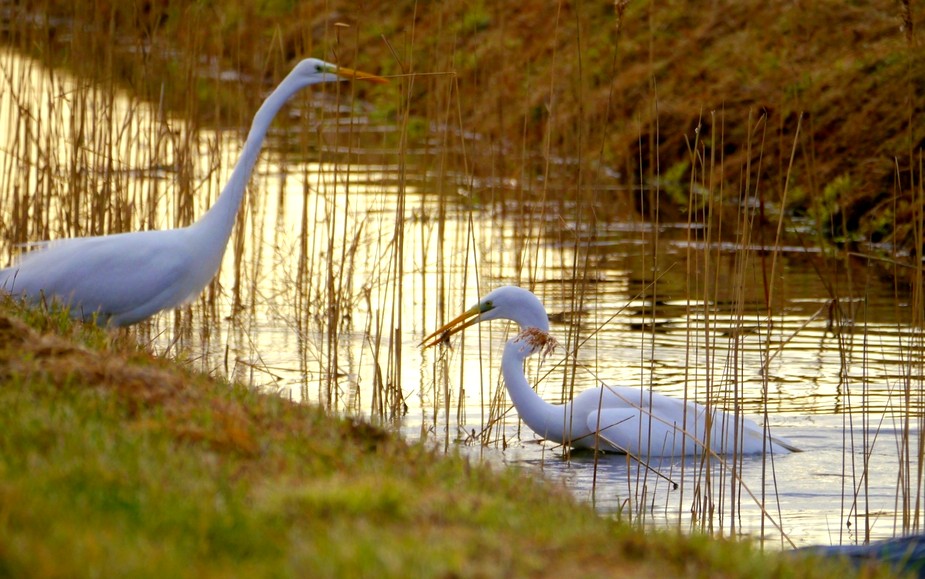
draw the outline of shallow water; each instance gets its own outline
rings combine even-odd
[[[697,223],[647,223],[637,219],[589,224],[571,207],[510,178],[474,178],[440,160],[460,154],[448,144],[462,137],[447,127],[400,152],[383,146],[389,126],[372,126],[361,103],[340,103],[338,95],[315,93],[326,107],[301,111],[276,129],[251,184],[244,218],[227,251],[219,282],[180,314],[165,313],[133,330],[150,347],[208,371],[225,373],[295,399],[326,405],[333,412],[361,415],[444,449],[558,481],[607,516],[618,512],[642,524],[761,536],[781,546],[854,542],[892,536],[921,522],[918,449],[922,412],[922,337],[911,295],[895,286],[881,265],[858,258],[825,257],[808,234],[785,246],[748,238],[721,242]],[[242,143],[243,131],[195,130],[117,92],[101,90],[8,53],[1,53],[0,134],[12,139],[0,146],[5,256],[17,252],[14,243],[90,232],[173,226],[201,215],[220,190]],[[449,346],[420,351],[419,340],[499,284],[531,285],[547,306],[560,350],[531,371],[542,397],[553,402],[601,382],[650,387],[661,393],[739,409],[804,450],[787,456],[662,460],[643,466],[623,456],[572,453],[536,440],[505,401],[497,367],[508,326],[500,321],[472,330]],[[84,118],[100,132],[78,138],[73,118]]]

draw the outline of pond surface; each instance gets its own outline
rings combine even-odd
[[[371,122],[367,105],[351,101],[347,91],[324,90],[294,102],[281,116],[252,180],[242,218],[227,252],[219,280],[188,308],[162,314],[130,331],[151,348],[207,371],[223,373],[293,399],[323,405],[333,412],[364,417],[451,452],[549,478],[606,515],[618,513],[641,524],[763,537],[780,546],[861,542],[921,528],[922,331],[919,297],[896,284],[884,263],[819,250],[809,227],[790,223],[787,245],[751,232],[746,218],[735,233],[723,235],[696,215],[686,222],[647,222],[633,216],[603,224],[561,199],[567,176],[557,186],[537,178],[477,177],[457,168],[462,142],[472,155],[488,146],[460,130],[436,126],[397,150],[387,145],[403,127]],[[185,224],[202,214],[218,195],[243,141],[243,129],[196,129],[110,87],[94,86],[1,51],[0,132],[2,247],[6,259],[20,250],[14,244],[48,238]],[[601,383],[640,386],[742,412],[804,450],[785,456],[655,459],[645,466],[625,456],[567,452],[539,440],[516,418],[499,381],[500,351],[512,328],[500,321],[473,328],[447,346],[420,350],[420,339],[503,283],[531,287],[545,302],[560,349],[528,369],[542,396],[551,403]],[[594,193],[597,204],[625,195],[616,177]]]

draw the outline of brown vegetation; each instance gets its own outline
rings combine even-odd
[[[835,239],[897,240],[906,250],[913,247],[914,192],[918,188],[917,159],[922,137],[916,123],[923,104],[917,92],[925,81],[910,4],[881,1],[854,3],[677,2],[665,5],[639,2],[591,3],[536,3],[443,2],[439,3],[291,2],[253,4],[231,0],[209,3],[152,2],[83,4],[48,0],[43,9],[50,18],[30,33],[55,35],[71,49],[46,57],[81,71],[87,62],[109,61],[108,71],[150,99],[176,107],[164,85],[199,82],[202,99],[188,116],[240,123],[255,106],[260,90],[217,91],[217,72],[230,69],[272,82],[284,75],[293,59],[311,54],[386,74],[454,73],[408,78],[402,88],[412,114],[433,121],[444,118],[485,136],[483,151],[469,151],[468,169],[517,176],[544,171],[542,158],[577,158],[566,177],[572,194],[597,208],[633,206],[646,214],[645,200],[654,198],[653,182],[675,177],[685,188],[691,179],[721,188],[729,199],[755,194],[768,202],[781,201],[790,174],[786,204],[791,215],[811,215],[821,233]],[[619,170],[625,192],[648,186],[648,196],[628,193],[615,200],[599,198],[595,185],[615,180],[603,167]],[[119,55],[138,50],[148,55],[141,69]],[[686,199],[675,196],[660,211],[683,212]],[[685,173],[686,167],[706,164],[708,175]],[[457,101],[449,108],[444,100],[455,91]],[[377,94],[369,97],[387,101],[395,96]],[[175,51],[198,58],[173,58]]]

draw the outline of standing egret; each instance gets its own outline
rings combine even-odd
[[[581,391],[571,402],[561,405],[547,403],[531,388],[524,373],[523,362],[537,352],[549,353],[556,343],[550,336],[548,316],[541,302],[533,293],[519,287],[507,286],[492,291],[477,304],[423,340],[421,345],[426,348],[442,342],[451,335],[477,323],[498,319],[512,320],[520,326],[521,332],[506,344],[501,363],[505,386],[521,419],[542,438],[576,448],[589,448],[631,454],[638,457],[676,456],[702,454],[707,447],[714,454],[756,454],[764,452],[785,453],[798,450],[786,440],[765,436],[762,428],[752,420],[714,408],[708,417],[706,408],[699,404],[675,399],[640,388],[608,386]]]
[[[0,288],[31,303],[56,301],[69,308],[72,317],[88,320],[95,316],[100,325],[125,326],[141,321],[162,310],[175,308],[196,298],[217,273],[251,174],[269,126],[281,107],[299,90],[314,84],[350,79],[387,83],[384,78],[311,58],[301,61],[268,97],[256,113],[241,153],[228,182],[213,206],[196,222],[186,227],[168,230],[153,230],[41,242],[38,249],[25,254],[11,267],[0,270]]]

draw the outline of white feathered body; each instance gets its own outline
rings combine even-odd
[[[162,310],[180,306],[195,298],[217,273],[251,174],[269,126],[279,110],[292,95],[310,85],[352,77],[386,83],[382,78],[340,67],[315,59],[302,60],[268,97],[256,113],[240,156],[226,186],[213,206],[199,221],[185,228],[124,233],[103,236],[67,239],[37,244],[10,267],[0,271],[0,289],[35,304],[57,302],[70,308],[71,315],[85,320],[96,318],[101,325],[124,326],[138,322]]]

